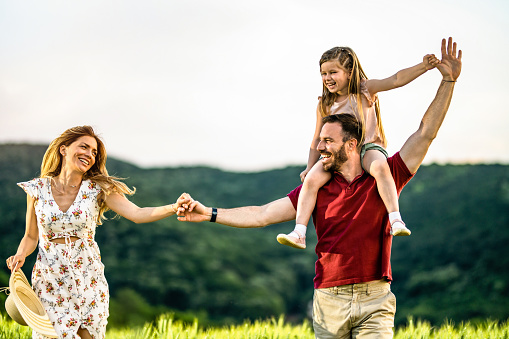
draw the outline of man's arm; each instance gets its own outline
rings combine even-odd
[[[217,209],[216,223],[239,228],[251,228],[264,227],[268,225],[289,221],[295,219],[296,215],[296,211],[290,199],[286,197],[274,201],[262,206],[250,206],[227,209]],[[199,202],[191,199],[191,202],[186,210],[179,208],[178,217],[179,221],[197,222],[210,221],[212,214],[212,208],[205,206]]]
[[[436,96],[424,115],[418,130],[408,138],[400,151],[400,156],[412,174],[416,172],[420,166],[445,117],[450,104],[456,79],[459,77],[461,70],[461,62],[462,52],[460,49],[456,57],[456,44],[450,37],[447,44],[444,38],[441,46],[442,58],[441,62],[436,66],[442,74],[443,79],[437,92]]]

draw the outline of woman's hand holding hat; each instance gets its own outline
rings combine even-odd
[[[11,271],[15,272],[15,271],[23,266],[25,261],[25,257],[22,255],[17,254],[15,255],[10,257],[6,260],[7,266]]]

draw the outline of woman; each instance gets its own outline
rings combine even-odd
[[[32,275],[32,285],[41,300],[58,335],[62,338],[104,338],[108,315],[109,293],[98,246],[94,239],[96,227],[104,218],[104,212],[110,209],[122,216],[136,223],[149,223],[176,214],[179,204],[185,203],[186,199],[184,195],[174,204],[164,206],[140,208],[124,197],[135,193],[117,178],[108,175],[106,168],[106,151],[103,143],[90,126],[78,126],[67,130],[50,144],[43,158],[40,177],[27,182],[18,183],[27,193],[26,231],[15,255],[7,258],[7,266],[12,270],[22,267],[27,256],[33,252],[39,243],[39,251]],[[34,331],[33,338],[45,338]]]

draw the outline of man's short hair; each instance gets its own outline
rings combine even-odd
[[[350,114],[332,114],[322,118],[323,124],[330,123],[339,123],[342,128],[344,136],[342,141],[345,142],[351,139],[357,140],[357,144],[360,148],[361,143],[362,133],[361,124],[357,121],[356,117]]]

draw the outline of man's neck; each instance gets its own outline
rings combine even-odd
[[[338,171],[347,181],[347,182],[351,183],[357,176],[361,175],[363,170],[361,166],[360,160],[360,156],[355,157],[351,158],[341,165],[340,169]]]

